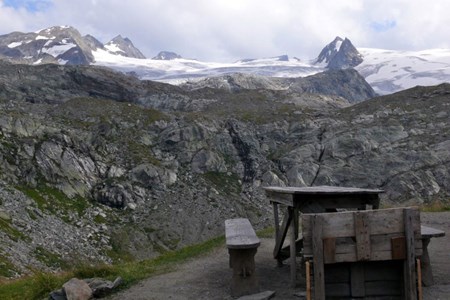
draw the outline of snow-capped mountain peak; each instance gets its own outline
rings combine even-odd
[[[156,56],[151,59],[156,60],[168,60],[181,59],[182,57],[178,54],[174,52],[168,51],[161,51]]]
[[[332,42],[325,46],[314,63],[328,68],[329,69],[342,69],[356,66],[361,63],[363,59],[361,55],[348,38],[343,39],[340,37],[336,37]]]
[[[230,63],[207,62],[183,58],[174,52],[162,51],[152,59],[146,59],[130,40],[119,35],[105,45],[90,35],[82,36],[75,28],[68,26],[56,26],[29,33],[14,32],[0,36],[0,58],[16,63],[37,64],[49,63],[83,65],[93,64],[109,67],[122,72],[135,74],[138,78],[178,84],[214,76],[224,76],[237,73],[250,74],[257,76],[280,77],[304,77],[330,69],[343,69],[351,67],[355,68],[379,94],[388,94],[419,85],[433,85],[450,81],[450,49],[435,49],[420,51],[399,51],[363,48],[357,49],[349,39],[337,37],[322,49],[316,61],[304,61],[284,55],[276,57],[245,59]]]
[[[117,55],[122,55],[122,56],[135,58],[144,59],[146,58],[133,44],[130,39],[122,37],[120,34],[103,46],[110,52]]]

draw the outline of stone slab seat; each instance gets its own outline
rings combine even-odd
[[[248,219],[244,218],[239,218],[235,219],[227,219],[225,222],[225,230],[226,242],[230,257],[230,266],[233,270],[233,273],[231,285],[231,295],[234,297],[253,294],[259,292],[258,279],[255,272],[255,262],[254,257],[260,244],[260,241]]]

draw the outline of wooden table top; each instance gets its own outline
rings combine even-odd
[[[322,186],[304,187],[280,187],[270,186],[268,187],[264,187],[265,190],[271,192],[275,192],[287,194],[295,194],[316,195],[321,194],[328,195],[335,194],[333,195],[340,194],[377,194],[385,192],[379,189],[366,189],[347,187]]]

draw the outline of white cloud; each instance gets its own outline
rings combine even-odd
[[[45,11],[32,13],[22,10],[15,10],[0,3],[0,35],[16,30],[31,31],[54,25],[71,25],[79,29],[82,34],[92,34],[105,43],[118,34],[129,37],[149,58],[161,50],[169,50],[177,52],[183,56],[208,60],[228,61],[246,57],[264,57],[285,54],[302,58],[314,58],[326,43],[330,42],[337,35],[350,38],[357,47],[372,47],[394,49],[409,49],[414,50],[441,47],[450,47],[450,25],[447,14],[450,9],[450,0],[339,0],[276,0],[135,0],[131,1],[115,0],[55,0]]]

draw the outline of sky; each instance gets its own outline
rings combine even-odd
[[[379,48],[397,50],[422,50],[434,48],[450,48],[450,1],[446,0],[127,0],[0,0],[0,35],[16,31],[31,32],[57,25],[70,25],[79,30],[82,35],[90,34],[105,43],[120,34],[129,38],[144,55],[150,58],[162,50],[173,51],[184,57],[207,61],[230,62],[238,59],[270,57],[286,54],[303,59],[312,59],[317,57],[323,47],[337,36],[349,38],[356,47]]]

